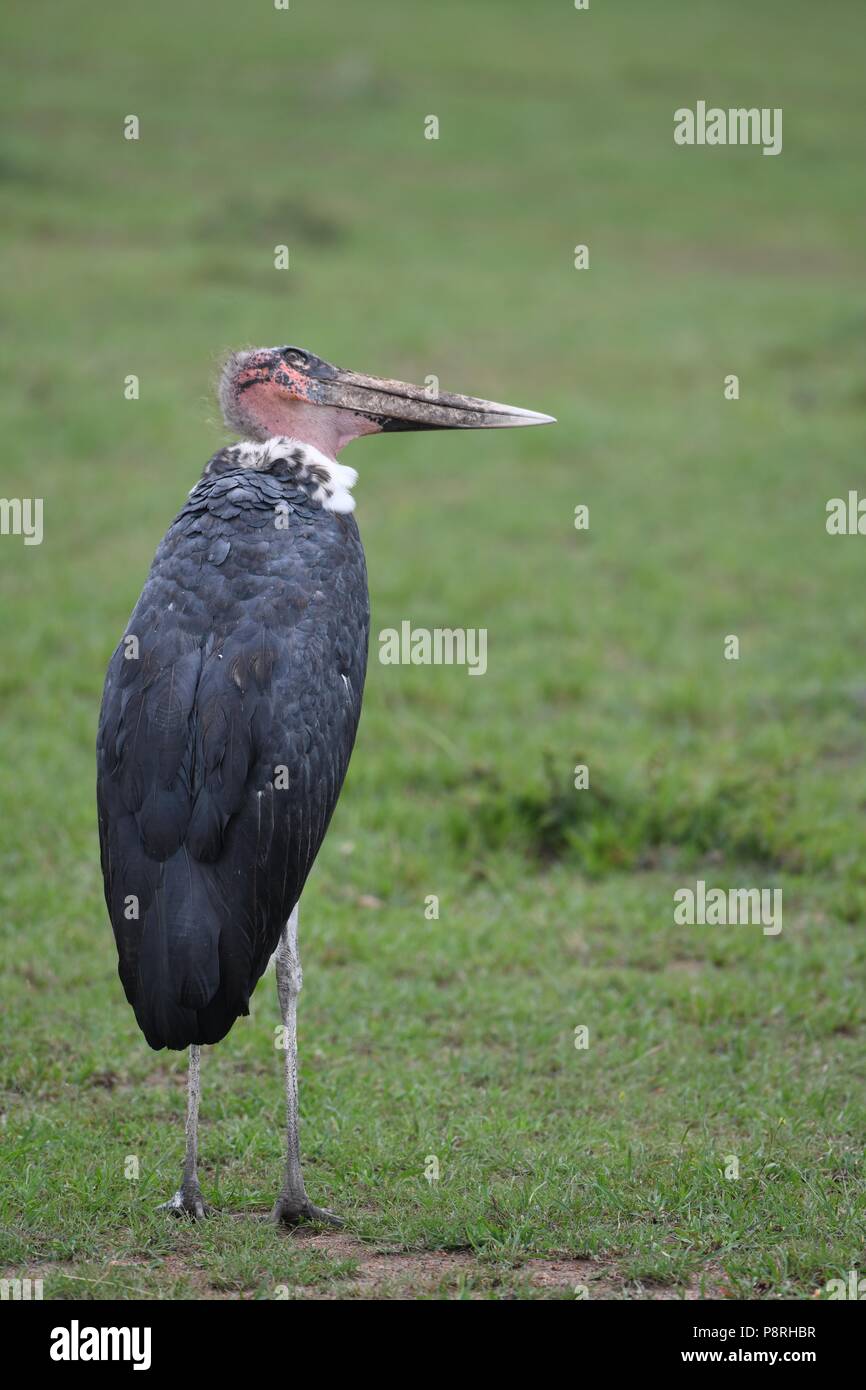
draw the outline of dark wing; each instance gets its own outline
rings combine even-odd
[[[268,480],[254,477],[225,502],[225,487],[204,506],[191,503],[168,533],[107,675],[97,745],[99,824],[106,898],[118,947],[120,979],[150,1046],[177,1048],[220,1040],[247,1005],[314,862],[342,786],[357,729],[365,672],[369,618],[363,553],[354,520],[300,505],[293,510],[290,534],[273,530],[273,510],[260,504]]]

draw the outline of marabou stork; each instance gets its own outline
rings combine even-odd
[[[335,459],[351,439],[382,431],[484,428],[548,423],[552,417],[464,395],[447,394],[340,369],[301,349],[289,346],[236,352],[223,369],[219,394],[226,426],[242,438],[212,456],[156,552],[149,576],[106,674],[97,745],[97,800],[104,889],[119,956],[119,979],[151,1048],[190,1049],[183,1183],[165,1208],[200,1218],[207,1212],[196,1173],[201,1044],[216,1044],[249,1009],[250,996],[273,954],[284,1029],[287,1138],[285,1181],[273,1214],[278,1221],[339,1220],[308,1200],[300,1166],[295,1008],[302,981],[298,947],[298,902],[341,791],[359,721],[367,658],[369,607],[364,554],[353,514],[356,472]]]

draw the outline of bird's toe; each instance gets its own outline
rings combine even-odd
[[[157,1210],[169,1212],[178,1217],[184,1216],[197,1220],[201,1220],[211,1214],[212,1208],[204,1202],[200,1189],[181,1187],[170,1200],[160,1205]]]
[[[283,1194],[278,1199],[273,1212],[273,1219],[279,1224],[291,1226],[307,1223],[315,1223],[338,1228],[344,1225],[344,1220],[332,1211],[317,1206],[304,1197],[299,1199]]]

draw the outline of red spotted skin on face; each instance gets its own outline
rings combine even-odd
[[[234,355],[227,365],[220,384],[220,399],[226,423],[244,438],[259,441],[282,436],[299,439],[317,448],[331,459],[354,438],[382,431],[381,422],[352,410],[339,408],[323,401],[328,373],[335,375],[335,369],[315,358],[313,369],[304,370],[287,359],[288,349],[258,349]]]
[[[315,404],[321,399],[321,386],[297,369],[291,367],[284,363],[279,363],[274,371],[273,378],[274,384],[288,394],[293,399]]]

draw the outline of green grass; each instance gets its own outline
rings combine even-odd
[[[0,538],[2,757],[2,1271],[43,1275],[46,1297],[370,1296],[371,1289],[447,1298],[573,1297],[532,1278],[533,1260],[572,1260],[591,1296],[806,1296],[864,1260],[865,701],[862,540],[827,536],[824,504],[864,480],[866,306],[862,228],[862,6],[785,0],[532,7],[514,0],[269,5],[115,5],[23,6],[7,21],[0,176],[4,186],[3,495],[44,497],[45,543]],[[217,359],[227,346],[290,341],[358,369],[421,379],[555,413],[557,428],[477,436],[391,436],[351,450],[370,572],[374,626],[486,626],[489,671],[379,666],[375,636],[362,728],[342,800],[302,905],[302,1131],[310,1196],[345,1213],[353,1240],[288,1236],[265,1221],[280,1179],[282,1109],[272,975],[226,1043],[205,1054],[201,1184],[218,1213],[199,1230],[154,1212],[176,1185],[182,1148],[183,1058],[148,1052],[122,996],[102,897],[95,830],[93,740],[103,674],[162,533],[221,436],[211,390]],[[697,101],[784,108],[784,151],[676,148],[672,111]],[[673,892],[700,877],[717,886],[782,887],[785,929],[674,926]],[[414,1255],[396,1284],[357,1273],[375,1252]],[[272,269],[274,244],[290,245],[291,270]],[[121,139],[126,114],[140,115],[141,141]],[[572,269],[575,243],[590,244],[590,270]],[[572,789],[576,763],[590,765],[590,790]],[[123,400],[126,374],[140,375],[141,400]],[[727,373],[740,375],[741,400],[723,400]],[[722,659],[727,633],[740,636],[740,661]],[[590,506],[590,530],[574,531],[576,504]],[[439,142],[422,138],[428,113],[441,121]],[[427,895],[440,897],[439,921],[424,919]],[[428,1154],[440,1161],[438,1184],[423,1177]]]

